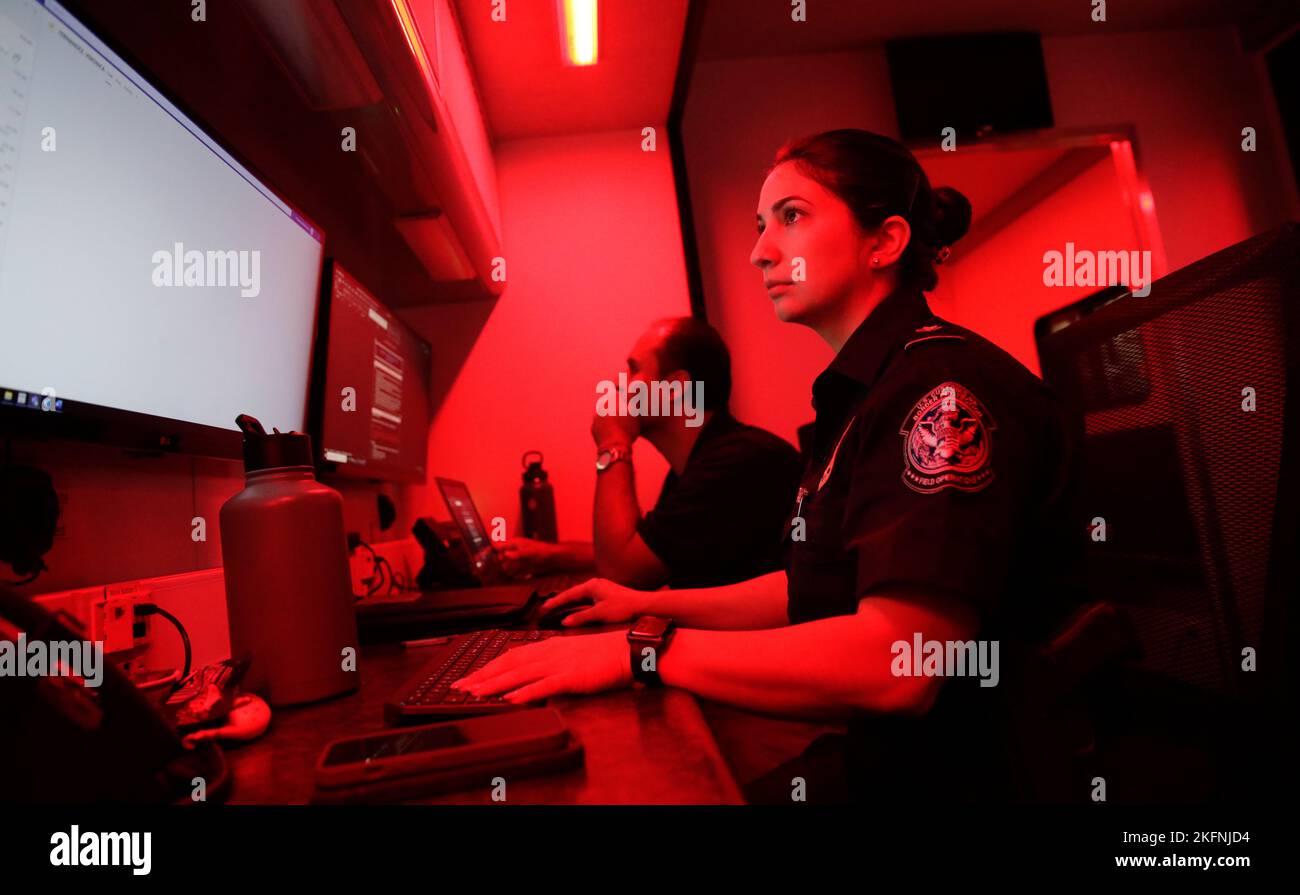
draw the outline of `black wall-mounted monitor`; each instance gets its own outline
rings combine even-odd
[[[368,480],[425,482],[432,349],[335,260],[327,263],[322,287],[324,311],[317,370],[318,389],[313,414],[313,440],[319,466],[323,472]]]
[[[324,235],[108,45],[54,0],[0,0],[0,198],[0,429],[16,434],[89,439],[126,447],[239,457],[241,441],[234,418],[245,412],[280,430],[304,429]]]
[[[1034,33],[994,33],[887,40],[885,44],[900,132],[904,140],[934,143],[940,140],[946,127],[954,127],[958,142],[993,135],[1053,127],[1053,118],[1040,37]]]

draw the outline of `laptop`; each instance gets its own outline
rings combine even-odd
[[[473,575],[483,586],[479,587],[402,592],[371,598],[356,605],[358,627],[368,630],[401,628],[403,633],[451,633],[512,623],[522,618],[530,607],[536,592],[536,585],[530,582],[504,583],[508,581],[467,487],[463,482],[437,478],[439,489],[470,553]]]
[[[471,574],[486,586],[517,581],[504,571],[498,554],[467,487],[463,482],[439,477],[435,480],[446,504],[448,511],[458,528],[471,559]],[[555,593],[592,578],[593,572],[560,572],[544,574],[533,581],[539,593]]]
[[[460,532],[471,561],[471,573],[484,585],[498,584],[510,580],[501,567],[499,557],[492,544],[466,483],[437,476],[436,482],[450,515]]]

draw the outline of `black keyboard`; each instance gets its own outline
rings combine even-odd
[[[432,717],[455,717],[493,713],[520,708],[498,696],[476,697],[466,692],[452,689],[452,683],[481,668],[510,648],[555,636],[562,632],[549,630],[513,631],[490,629],[456,635],[447,643],[433,648],[436,652],[418,674],[404,685],[392,700],[385,704],[385,718],[389,724],[415,723]]]

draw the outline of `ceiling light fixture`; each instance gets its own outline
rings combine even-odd
[[[561,34],[566,62],[571,65],[581,66],[594,65],[597,61],[598,44],[597,39],[598,26],[597,0],[557,0],[559,13]]]

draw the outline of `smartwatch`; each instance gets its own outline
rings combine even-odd
[[[674,619],[652,616],[641,616],[630,628],[627,635],[630,651],[631,668],[634,681],[638,681],[648,686],[662,686],[663,682],[658,670],[658,665],[667,649],[676,625]]]
[[[627,445],[617,444],[599,450],[597,454],[596,469],[598,473],[603,472],[615,463],[630,456],[630,449]]]

